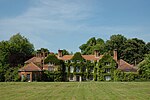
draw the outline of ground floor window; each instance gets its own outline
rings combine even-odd
[[[86,76],[83,76],[82,79],[84,82],[86,80]]]
[[[33,81],[37,81],[37,73],[32,73],[32,79]]]
[[[89,76],[89,79],[92,80],[93,80],[93,75]]]
[[[21,79],[23,82],[24,78],[24,74],[21,75]]]
[[[70,80],[73,80],[73,74],[70,74]]]
[[[30,74],[27,74],[27,79],[29,82],[30,78]]]
[[[105,76],[105,80],[107,81],[111,80],[111,76]]]

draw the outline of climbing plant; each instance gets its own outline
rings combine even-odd
[[[96,72],[94,73],[97,74],[93,76],[96,76],[98,81],[104,81],[106,76],[110,76],[112,81],[114,77],[114,69],[115,71],[117,67],[117,63],[116,62],[111,55],[107,54],[104,54],[104,55],[99,61],[95,67],[96,71],[95,69]]]

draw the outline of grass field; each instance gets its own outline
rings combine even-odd
[[[0,100],[45,100],[150,100],[150,82],[68,82],[64,83],[58,82],[56,83],[52,82],[33,82],[29,83],[23,82],[25,83],[19,82],[10,82],[12,83],[6,82],[8,83],[0,83]]]

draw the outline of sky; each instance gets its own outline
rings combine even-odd
[[[0,41],[5,40],[9,40],[9,38],[17,33],[19,33],[29,39],[30,42],[34,44],[35,49],[44,48],[48,48],[52,52],[57,52],[58,49],[65,49],[71,52],[75,52],[80,51],[79,46],[86,42],[89,39],[93,37],[100,38],[104,39],[105,41],[109,39],[111,35],[117,34],[121,34],[128,38],[137,38],[142,39],[146,42],[150,42],[150,0],[0,0]]]

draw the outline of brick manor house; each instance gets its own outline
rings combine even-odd
[[[69,81],[82,81],[93,80],[97,80],[98,77],[102,77],[105,81],[113,80],[112,75],[113,71],[116,70],[120,70],[124,72],[137,72],[137,68],[134,66],[128,63],[122,59],[118,59],[117,56],[117,50],[114,50],[113,52],[113,56],[104,57],[107,59],[103,61],[102,60],[105,55],[102,55],[98,52],[100,51],[95,50],[93,55],[81,55],[84,60],[84,65],[78,60],[74,61],[71,59],[75,56],[73,55],[63,55],[63,50],[58,50],[58,55],[54,55],[58,58],[57,59],[64,61],[65,67],[65,73],[69,73],[68,76],[64,77]],[[35,81],[39,79],[41,79],[42,74],[44,70],[53,71],[57,71],[59,66],[51,63],[44,64],[44,59],[46,59],[50,53],[48,55],[48,53],[43,55],[43,54],[40,53],[30,59],[26,61],[24,66],[18,70],[19,75],[21,78],[22,80],[25,76],[26,77],[28,81]],[[93,63],[93,66],[88,68],[85,64],[90,62],[92,65]],[[84,72],[86,74],[90,73],[88,78],[83,75],[84,74],[80,72]],[[102,74],[98,74],[98,70],[101,69],[102,69]],[[81,64],[83,68],[82,69],[77,65]],[[109,59],[112,58],[112,60],[106,60]],[[115,62],[115,64],[112,64],[112,62]],[[94,79],[94,76],[96,76],[96,79]],[[114,67],[109,67],[112,66]],[[75,63],[77,64],[74,64]],[[104,66],[106,67],[103,67]]]

